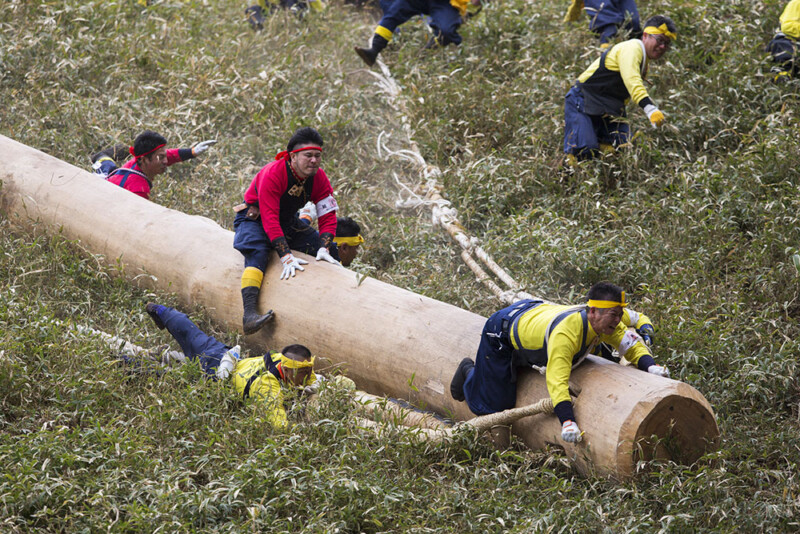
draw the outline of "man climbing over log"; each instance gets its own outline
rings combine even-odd
[[[155,176],[165,172],[167,167],[179,162],[194,158],[207,151],[217,140],[211,140],[201,141],[191,148],[175,149],[166,149],[167,141],[161,134],[147,130],[138,135],[129,151],[133,158],[127,162],[120,168],[111,168],[111,162],[104,160],[105,167],[99,166],[104,172],[109,172],[106,180],[148,200]],[[106,151],[102,151],[95,155],[98,159],[110,156]],[[98,161],[93,159],[93,165]]]
[[[642,32],[640,24],[640,17],[635,0],[573,0],[563,21],[568,22],[575,22],[580,16],[581,9],[585,11],[589,19],[589,29],[598,36],[602,48],[606,48],[610,45],[609,41],[616,35],[620,27],[625,23],[624,29],[634,38],[639,38]]]
[[[578,442],[582,437],[577,424],[569,391],[570,372],[601,342],[608,343],[630,362],[641,370],[660,376],[669,377],[668,369],[656,364],[647,346],[637,332],[629,331],[621,322],[626,304],[624,291],[616,285],[600,281],[589,290],[587,305],[565,306],[544,303],[536,300],[523,300],[493,314],[485,323],[475,362],[466,357],[459,365],[450,384],[451,396],[458,401],[466,401],[471,411],[477,415],[485,415],[513,408],[516,403],[517,379],[518,368],[523,367],[546,370],[547,387],[556,414],[562,425],[562,439],[568,442]]]
[[[481,5],[481,0],[394,0],[390,3],[381,3],[384,13],[371,39],[369,48],[354,47],[356,54],[369,66],[373,66],[379,54],[390,42],[397,27],[418,15],[428,15],[430,19],[428,24],[433,33],[425,48],[431,48],[437,45],[445,46],[451,43],[457,45],[462,42],[462,38],[458,32],[459,27],[466,16],[469,3],[476,7]]]
[[[333,243],[329,249],[332,257],[341,263],[342,266],[349,267],[352,261],[358,256],[360,245],[364,243],[364,239],[361,233],[360,225],[350,217],[337,217],[336,236]],[[314,203],[308,202],[298,213],[300,221],[312,225],[317,219],[316,209]]]
[[[800,39],[800,0],[791,0],[785,7],[780,18],[780,29],[767,46],[767,51],[771,53],[775,65],[772,69],[773,81],[778,83],[797,75],[800,70],[800,63],[797,59]]]
[[[204,371],[210,378],[224,380],[230,377],[237,392],[245,400],[250,398],[265,402],[268,406],[268,419],[275,428],[286,429],[287,423],[282,385],[306,390],[310,393],[316,391],[317,378],[313,370],[314,358],[308,348],[298,344],[287,346],[280,352],[271,351],[262,357],[240,358],[240,346],[231,347],[206,334],[186,315],[173,308],[148,302],[146,310],[158,328],[167,330],[179,344],[185,356],[191,361],[199,360]]]
[[[565,120],[564,151],[571,165],[581,160],[597,157],[602,152],[613,152],[616,147],[628,143],[630,138],[630,127],[627,121],[625,107],[629,98],[640,106],[654,127],[661,127],[665,122],[665,116],[651,99],[643,83],[648,67],[648,60],[658,61],[669,49],[677,31],[675,24],[669,17],[658,15],[647,20],[642,39],[631,39],[609,48],[583,72],[565,97]]]
[[[241,278],[241,288],[244,311],[243,328],[245,335],[253,334],[275,315],[272,310],[262,315],[257,311],[261,285],[271,250],[275,251],[283,265],[281,280],[289,280],[307,262],[294,256],[292,250],[316,256],[316,260],[339,264],[329,253],[337,228],[336,212],[338,208],[329,179],[320,167],[323,142],[321,135],[313,128],[305,127],[297,130],[289,140],[286,151],[279,153],[274,160],[259,171],[244,194],[244,203],[235,207],[236,214],[234,222],[234,247],[244,255],[245,268]],[[300,220],[297,211],[309,200],[314,203],[318,216],[319,232]]]

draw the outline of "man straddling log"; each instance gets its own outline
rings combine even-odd
[[[329,179],[320,167],[323,142],[321,135],[313,128],[305,127],[297,130],[289,140],[286,151],[279,153],[274,160],[259,171],[244,194],[244,203],[235,207],[236,214],[234,222],[234,247],[244,255],[245,268],[241,278],[241,288],[244,312],[243,329],[246,335],[255,333],[274,316],[272,309],[260,316],[257,310],[261,285],[271,250],[275,251],[283,265],[281,280],[288,280],[308,262],[293,256],[292,249],[315,256],[317,261],[323,260],[338,264],[329,251],[337,229],[337,206]],[[319,232],[299,219],[297,211],[308,201],[314,202],[318,219]]]
[[[589,290],[587,305],[572,306],[548,304],[538,300],[523,300],[493,314],[485,323],[475,362],[466,357],[459,365],[450,384],[451,396],[458,401],[466,401],[471,411],[477,415],[486,415],[514,408],[516,403],[518,367],[527,367],[546,371],[546,382],[554,410],[562,425],[562,439],[568,442],[580,442],[582,434],[577,424],[569,391],[570,372],[601,342],[609,343],[623,357],[641,370],[660,376],[669,377],[667,368],[656,364],[646,344],[636,332],[628,330],[621,321],[626,304],[624,291],[618,286],[607,282],[599,282]]]

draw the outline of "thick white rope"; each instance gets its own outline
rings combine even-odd
[[[400,199],[395,203],[398,208],[412,209],[428,206],[432,212],[432,221],[434,225],[441,226],[462,249],[461,258],[479,280],[501,301],[508,304],[534,296],[519,289],[519,285],[480,245],[480,241],[475,237],[470,237],[458,220],[456,209],[452,207],[450,202],[441,196],[442,187],[438,184],[437,179],[442,174],[440,169],[426,162],[413,138],[413,133],[407,119],[408,115],[404,102],[399,98],[401,90],[385,63],[378,59],[377,64],[382,72],[367,71],[376,78],[376,83],[385,95],[389,104],[401,118],[404,132],[409,144],[409,149],[390,149],[383,140],[390,135],[382,131],[377,138],[377,149],[378,157],[383,159],[398,158],[412,163],[421,169],[421,176],[424,183],[413,189],[405,184],[394,173],[394,178],[401,190]],[[504,289],[493,280],[472,256],[474,254],[508,289]]]

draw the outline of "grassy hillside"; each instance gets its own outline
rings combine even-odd
[[[501,454],[468,437],[446,446],[430,446],[401,431],[376,438],[352,425],[345,392],[332,390],[324,409],[290,414],[296,426],[288,433],[272,431],[259,408],[237,402],[224,387],[199,380],[199,369],[190,366],[160,378],[125,376],[99,340],[76,335],[59,321],[73,319],[150,347],[170,342],[142,313],[147,299],[175,303],[174,297],[131,287],[74,242],[18,234],[0,214],[0,526],[2,532],[55,531],[473,532],[574,531],[796,531],[800,512],[798,293],[800,174],[799,81],[776,87],[767,81],[764,47],[775,27],[784,2],[745,0],[721,2],[639,1],[642,14],[669,13],[679,25],[679,39],[664,61],[651,67],[649,92],[665,113],[671,127],[652,131],[639,110],[629,110],[637,135],[635,148],[569,172],[561,168],[563,97],[573,80],[599,52],[584,25],[560,22],[567,2],[510,0],[489,5],[479,19],[463,27],[464,45],[440,50],[420,50],[428,35],[417,21],[404,26],[383,56],[401,85],[411,127],[425,157],[444,171],[442,182],[464,225],[528,291],[561,302],[576,302],[592,283],[608,278],[628,288],[635,309],[647,312],[657,325],[656,355],[677,377],[699,389],[715,407],[722,435],[721,449],[690,468],[666,463],[642,465],[638,478],[627,484],[577,477],[559,452],[534,453],[517,446]],[[188,213],[205,215],[230,228],[233,206],[256,170],[271,159],[297,125],[316,124],[326,139],[324,163],[343,211],[362,222],[368,242],[355,270],[486,315],[500,306],[459,261],[457,250],[423,212],[397,210],[398,183],[419,183],[418,173],[408,162],[380,158],[375,145],[382,131],[393,149],[407,146],[400,120],[351,48],[370,37],[374,15],[340,3],[302,20],[278,12],[261,35],[249,32],[239,1],[164,1],[144,9],[133,1],[8,1],[0,3],[0,133],[86,168],[90,152],[114,142],[129,143],[142,128],[157,129],[176,147],[210,137],[220,141],[204,159],[173,167],[157,180],[151,200]],[[188,310],[202,327],[233,341],[237,333],[220,331],[201,310]]]

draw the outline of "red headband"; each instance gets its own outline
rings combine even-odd
[[[318,150],[322,153],[322,148],[317,146],[308,146],[293,150],[291,152],[283,151],[279,153],[275,156],[275,160],[285,159],[289,159],[289,155],[293,153],[308,150]]]
[[[162,144],[157,146],[149,151],[139,155],[138,156],[135,154],[134,147],[130,147],[129,150],[130,155],[137,159],[144,156],[156,151],[161,148],[165,146],[165,144]]]

